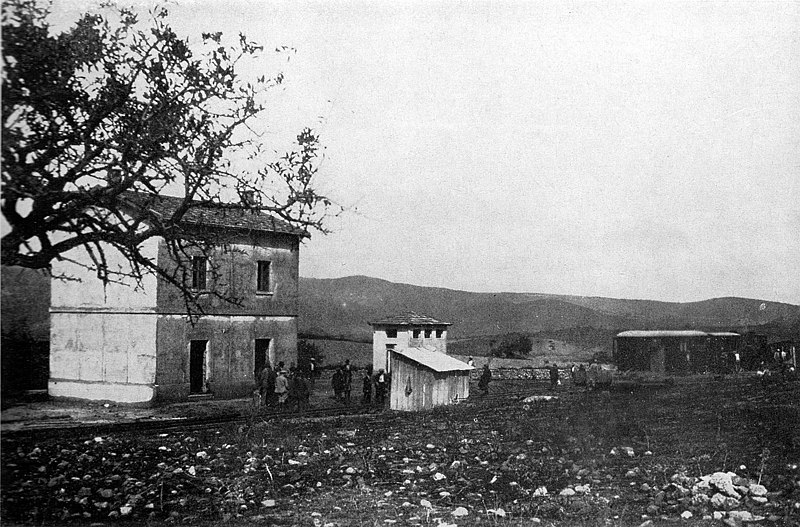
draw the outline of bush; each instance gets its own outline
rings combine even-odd
[[[497,342],[493,343],[491,352],[492,356],[509,358],[513,358],[519,356],[526,356],[530,354],[532,347],[532,343],[530,337],[524,334],[506,334]]]

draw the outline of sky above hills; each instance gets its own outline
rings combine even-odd
[[[362,274],[402,282],[476,291],[515,291],[685,301],[732,295],[800,304],[800,4],[777,2],[600,3],[562,2],[426,2],[422,3],[208,1],[169,2],[172,25],[195,42],[202,31],[242,32],[270,49],[285,45],[296,49],[288,62],[271,56],[252,68],[253,74],[283,69],[287,82],[275,95],[265,126],[278,151],[303,125],[317,129],[326,148],[318,185],[346,210],[328,223],[334,233],[314,236],[302,249],[301,276],[330,277]],[[55,15],[64,23],[85,6],[85,2],[54,0]]]

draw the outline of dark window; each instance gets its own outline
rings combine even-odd
[[[413,338],[419,338],[420,336],[421,331],[418,329],[414,329],[413,332]]]
[[[436,337],[438,338],[442,338],[443,336],[444,330],[438,329],[436,331]]]
[[[257,291],[260,292],[270,292],[271,290],[270,278],[271,262],[269,261],[259,261],[258,264]]]
[[[432,334],[432,330],[428,329],[426,329],[425,332],[425,338],[431,338]]]
[[[397,329],[388,329],[386,330],[387,338],[397,338]]]
[[[196,256],[192,258],[192,288],[196,290],[205,290],[207,285],[206,277],[207,269],[207,257]]]

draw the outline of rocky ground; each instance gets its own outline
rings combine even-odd
[[[193,524],[346,526],[353,525],[741,525],[799,525],[800,516],[800,384],[762,385],[752,378],[682,379],[676,385],[621,392],[586,392],[564,387],[550,393],[540,381],[503,381],[492,384],[492,396],[475,396],[460,405],[417,414],[386,413],[347,417],[264,421],[256,416],[243,424],[179,433],[147,432],[40,439],[2,438],[2,515],[4,524]],[[551,398],[524,399],[531,395],[555,395]]]

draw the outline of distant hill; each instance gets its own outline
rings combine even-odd
[[[776,337],[800,336],[800,306],[752,299],[730,297],[683,303],[524,293],[480,293],[396,283],[364,276],[352,276],[338,279],[300,278],[299,332],[304,336],[362,341],[371,341],[370,321],[408,310],[425,313],[453,324],[449,333],[452,340],[494,336],[510,333],[526,333],[536,338],[565,341],[587,349],[604,347],[618,330],[655,328],[670,329],[696,328],[701,329],[754,330]],[[50,280],[41,273],[26,269],[2,266],[2,331],[4,337],[26,336],[35,340],[48,340]]]
[[[656,328],[666,329],[747,330],[769,329],[770,334],[783,335],[800,331],[800,306],[753,299],[731,297],[684,303],[557,295],[516,293],[479,293],[395,283],[365,276],[353,276],[337,279],[300,278],[300,332],[307,335],[366,340],[370,339],[371,329],[367,322],[408,310],[425,313],[453,324],[449,335],[455,340],[516,332],[580,342],[584,346],[594,347],[606,336],[620,330]]]

